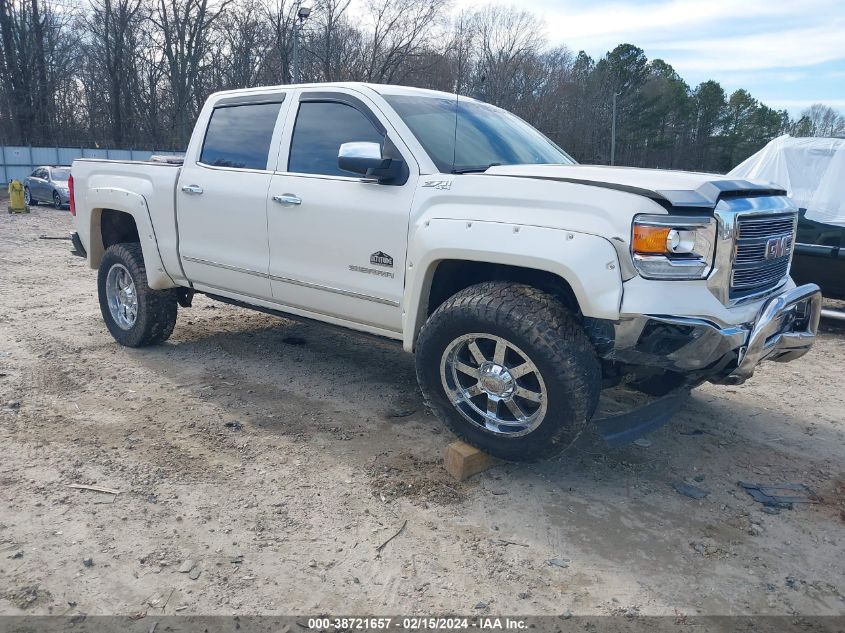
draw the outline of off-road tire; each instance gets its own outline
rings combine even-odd
[[[497,457],[511,461],[530,461],[550,457],[562,451],[587,425],[597,406],[602,382],[600,365],[591,343],[574,315],[555,296],[528,285],[506,282],[486,282],[461,290],[437,308],[422,328],[416,348],[416,368],[418,380],[427,405],[463,440]],[[548,391],[547,412],[538,426],[525,435],[511,437],[495,434],[468,421],[450,401],[441,378],[441,361],[448,346],[457,338],[470,333],[486,333],[503,338],[523,350],[539,370]]]
[[[140,243],[119,243],[111,246],[106,250],[98,271],[98,294],[102,316],[109,331],[116,341],[122,345],[130,347],[142,347],[160,344],[169,338],[175,327],[177,316],[177,295],[174,289],[160,290],[149,289]],[[109,271],[117,263],[128,269],[134,283],[138,302],[136,319],[131,329],[122,329],[115,321],[110,311],[106,295],[106,282]]]

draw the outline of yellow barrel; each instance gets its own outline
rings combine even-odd
[[[18,180],[11,180],[8,187],[9,199],[9,213],[29,213],[29,207],[25,204],[24,189],[23,184]]]

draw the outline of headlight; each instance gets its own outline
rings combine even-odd
[[[715,219],[708,217],[687,217],[652,215],[639,215],[635,217],[632,229],[631,249],[634,265],[644,278],[672,280],[699,279],[706,278],[712,268],[716,229]]]

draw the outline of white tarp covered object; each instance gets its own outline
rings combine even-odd
[[[845,139],[829,138],[795,138],[785,135],[773,140],[762,149],[735,167],[728,175],[732,177],[770,181],[787,190],[799,208],[807,209],[806,218],[818,222],[845,227]]]

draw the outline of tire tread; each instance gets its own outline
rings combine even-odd
[[[102,315],[111,334],[120,344],[131,347],[143,347],[161,344],[168,339],[174,330],[177,318],[177,296],[174,289],[154,290],[148,287],[146,272],[141,245],[133,242],[116,244],[109,247],[101,263],[98,276],[98,288]],[[105,281],[112,264],[118,262],[126,266],[132,276],[138,296],[138,313],[135,326],[130,330],[122,330],[113,322],[105,297]]]
[[[506,459],[534,459],[552,456],[564,448],[566,438],[581,432],[595,411],[601,387],[601,368],[593,347],[578,320],[555,296],[529,285],[509,282],[491,281],[471,286],[455,294],[438,307],[421,330],[417,344],[417,371],[426,404],[440,415],[461,439]],[[424,363],[438,362],[442,350],[429,350],[433,339],[441,328],[448,328],[468,317],[479,318],[499,327],[507,327],[529,343],[531,350],[545,349],[551,357],[555,383],[568,385],[571,407],[566,424],[560,422],[543,444],[525,444],[520,455],[508,450],[491,450],[492,444],[481,446],[472,435],[467,433],[468,425],[448,402],[444,407],[445,397],[439,397],[443,391],[441,385],[431,385],[425,378]]]

